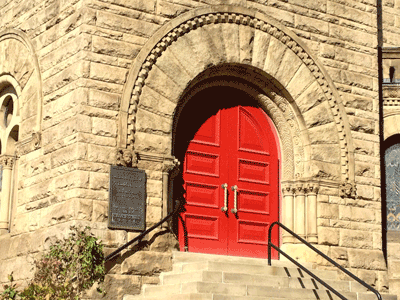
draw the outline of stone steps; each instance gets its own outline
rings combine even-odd
[[[185,273],[164,273],[161,277],[161,281],[163,285],[167,285],[179,283],[183,283],[196,281],[220,283],[230,283],[252,285],[269,286],[282,288],[285,287],[290,288],[323,289],[322,285],[312,278],[292,277],[275,276],[261,275],[257,274],[255,275],[243,273],[224,272],[200,270],[202,271],[198,271]],[[325,281],[331,286],[342,291],[365,291],[365,288],[356,284],[352,285],[351,282],[345,281],[338,281],[329,280]]]
[[[266,262],[261,265],[252,264],[236,263],[231,263],[212,261],[203,261],[199,262],[195,262],[179,264],[174,265],[174,270],[170,273],[184,273],[203,270],[240,273],[256,275],[273,275],[289,277],[300,277],[309,278],[310,276],[298,268],[293,265],[289,267],[277,266],[268,266]],[[318,276],[335,280],[337,277],[336,271],[326,270],[314,270],[314,273]]]
[[[259,258],[244,257],[232,256],[219,255],[198,253],[185,252],[181,252],[175,251],[173,254],[174,264],[194,262],[207,261],[214,261],[230,263],[238,262],[243,264],[244,263],[260,265],[267,265],[267,259]],[[272,266],[292,267],[294,266],[291,262],[287,261],[277,260],[272,260]],[[308,268],[313,268],[313,264],[308,262],[304,262],[303,265]]]
[[[141,296],[125,295],[123,300],[181,300],[263,300],[304,299],[335,300],[340,298],[325,289],[322,285],[289,262],[285,261],[273,261],[272,267],[267,265],[267,260],[261,259],[223,256],[176,252],[173,259],[173,271],[160,274],[160,285],[143,285]],[[377,299],[374,294],[366,292],[366,288],[356,282],[337,280],[337,271],[325,270],[313,270],[314,273],[336,289],[349,300],[373,300]],[[397,296],[383,295],[384,300],[396,300]],[[306,264],[308,268],[312,269],[312,264]]]

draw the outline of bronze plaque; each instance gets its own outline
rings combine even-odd
[[[108,226],[109,228],[133,230],[144,230],[146,225],[146,176],[145,171],[121,166],[111,166],[110,179],[109,202],[109,211]]]

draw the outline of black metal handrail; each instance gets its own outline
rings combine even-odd
[[[139,235],[128,242],[107,256],[106,255],[105,261],[108,261],[115,257],[116,255],[129,246],[137,241],[139,241],[143,239],[143,237],[149,233],[162,224],[167,221],[177,213],[179,212],[181,205],[181,201],[177,200],[176,199],[177,204],[174,210],[170,213],[164,218],[160,221],[151,227],[144,231]]]
[[[376,295],[379,300],[382,300],[382,297],[379,292],[359,278],[352,273],[345,269],[326,255],[317,249],[298,235],[279,222],[277,221],[272,223],[269,229],[268,246],[268,265],[271,266],[271,247],[278,251],[280,253],[305,272],[309,275],[315,279],[321,284],[341,299],[348,300],[341,294],[328,284],[310,271],[279,248],[271,242],[271,236],[272,228],[277,225],[289,233],[311,249],[318,254],[328,261],[343,272],[365,287],[371,291]]]

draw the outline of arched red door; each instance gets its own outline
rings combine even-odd
[[[268,228],[271,223],[278,220],[279,208],[279,173],[278,148],[273,126],[264,111],[258,107],[237,105],[226,109],[220,109],[202,124],[190,142],[185,155],[183,170],[184,187],[186,191],[186,204],[179,227],[179,234],[181,250],[185,247],[185,232],[187,232],[187,244],[189,252],[196,252],[256,257],[267,257]],[[278,230],[274,230],[272,239],[275,243],[279,243]],[[274,253],[276,259],[278,254]]]

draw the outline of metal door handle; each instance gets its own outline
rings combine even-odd
[[[236,185],[232,186],[231,188],[234,193],[234,208],[232,209],[231,210],[232,213],[235,214],[238,212],[237,207],[237,194],[238,186]]]
[[[228,206],[228,184],[226,183],[222,184],[221,186],[224,190],[224,205],[225,206],[221,207],[221,209],[224,213],[225,212],[228,210],[227,204]]]

